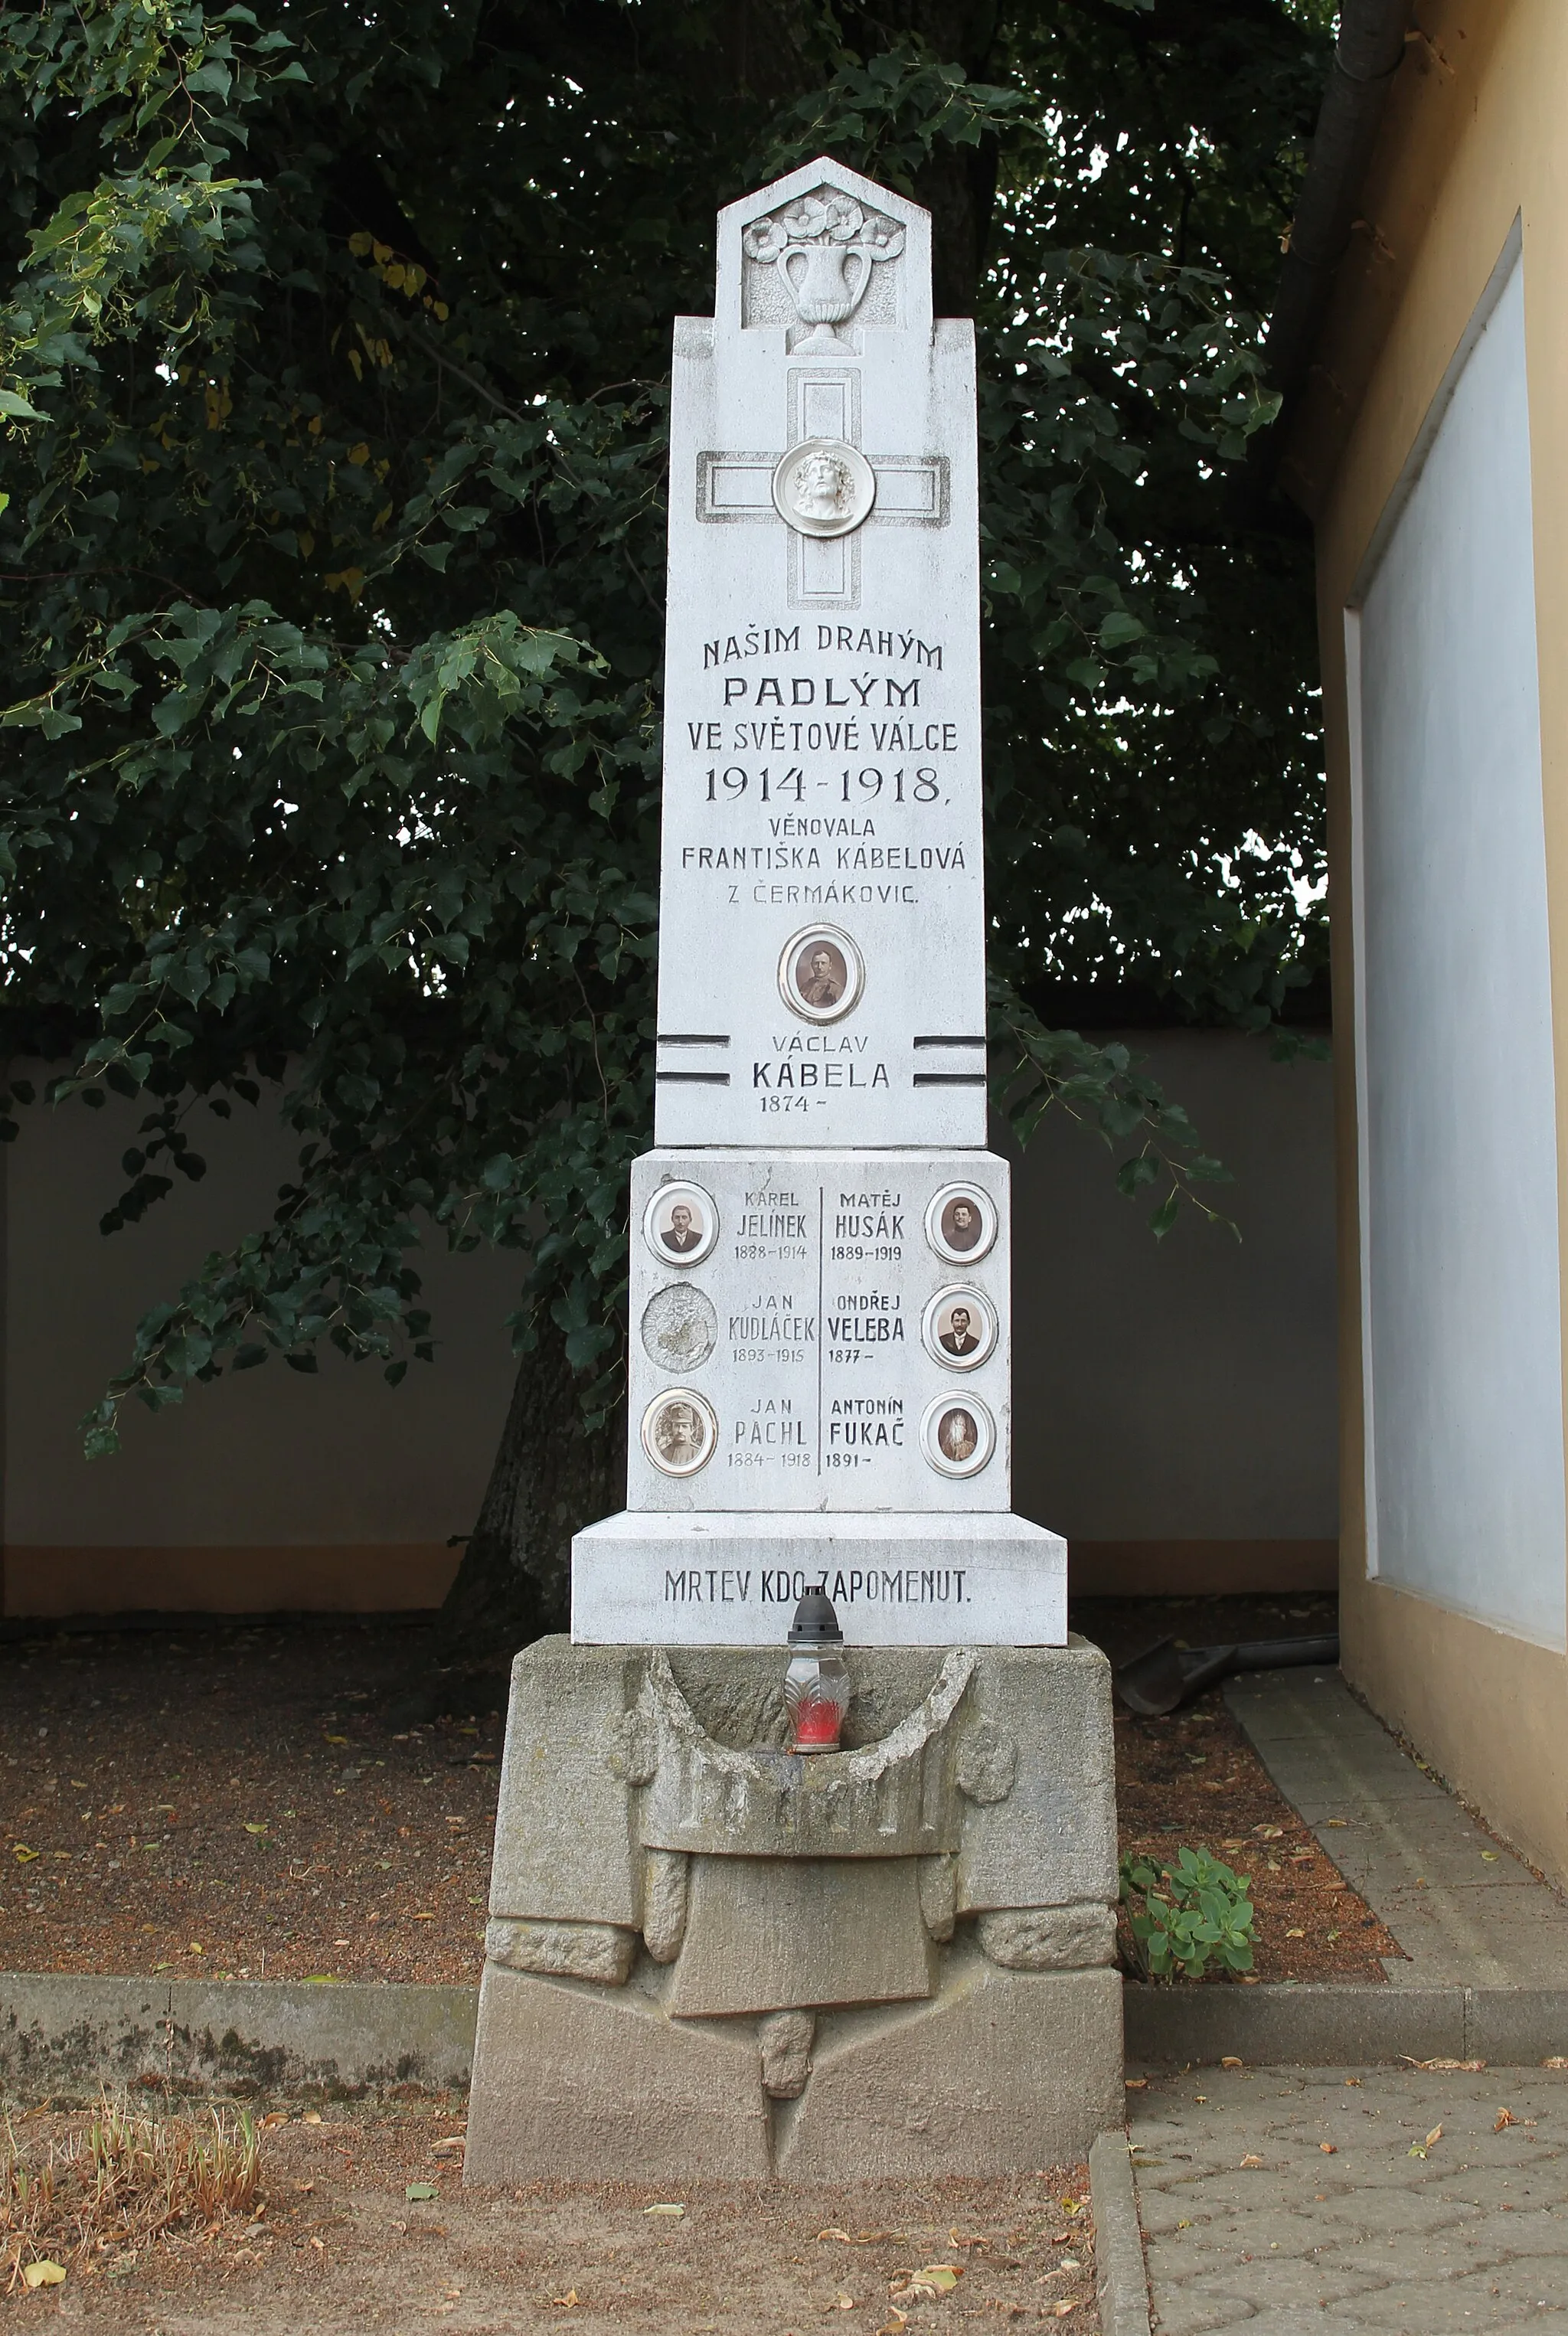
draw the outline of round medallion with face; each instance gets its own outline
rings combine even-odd
[[[941,1395],[933,1399],[923,1414],[920,1431],[921,1447],[930,1465],[940,1474],[953,1478],[970,1477],[984,1469],[995,1451],[996,1427],[988,1407],[973,1396]]]
[[[662,1473],[677,1478],[694,1475],[709,1462],[717,1442],[716,1416],[707,1402],[693,1390],[678,1387],[657,1395],[646,1407],[640,1426],[640,1442],[648,1461]]]
[[[790,449],[776,464],[773,478],[773,499],[781,517],[797,532],[820,537],[834,537],[852,531],[869,516],[876,498],[876,473],[860,451],[843,442],[816,439]]]
[[[928,1242],[939,1256],[958,1265],[976,1262],[987,1255],[997,1239],[998,1217],[994,1202],[982,1187],[965,1184],[949,1184],[935,1193],[926,1211],[925,1227]]]
[[[994,1352],[998,1334],[998,1317],[990,1299],[979,1289],[951,1285],[935,1294],[924,1309],[921,1329],[923,1345],[932,1358],[948,1368],[967,1371],[983,1365]]]
[[[863,962],[853,940],[842,930],[825,924],[804,928],[791,937],[781,953],[777,972],[778,988],[785,1005],[800,1017],[818,1025],[835,1022],[851,1013],[859,1001],[864,984]]]
[[[712,1198],[704,1189],[689,1183],[672,1183],[660,1185],[648,1202],[643,1218],[643,1234],[648,1245],[663,1262],[685,1268],[698,1264],[711,1253],[719,1233],[718,1213]]]

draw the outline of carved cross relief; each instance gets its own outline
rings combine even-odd
[[[792,355],[815,361],[788,368],[786,444],[781,453],[699,453],[696,480],[696,517],[706,524],[762,523],[785,527],[788,605],[827,609],[856,608],[861,597],[861,532],[865,525],[943,526],[949,520],[949,464],[940,455],[868,459],[861,450],[861,377],[852,362],[860,354],[852,323],[874,284],[890,277],[904,248],[904,229],[833,190],[824,189],[747,228],[745,247],[751,277],[772,280],[771,309],[792,312],[785,340]]]

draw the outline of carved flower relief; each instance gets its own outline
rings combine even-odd
[[[880,259],[894,258],[902,251],[906,231],[901,224],[881,214],[867,211],[860,203],[843,194],[823,191],[807,195],[784,211],[752,224],[745,231],[745,245],[748,257],[762,262],[776,261],[789,247],[819,244],[855,245]]]

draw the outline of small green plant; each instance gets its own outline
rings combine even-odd
[[[1126,1911],[1133,1961],[1140,1975],[1148,1980],[1200,1979],[1212,1962],[1236,1973],[1249,1971],[1252,1965],[1254,1909],[1248,1894],[1251,1883],[1203,1849],[1183,1846],[1173,1862],[1145,1854],[1124,1854],[1120,1864],[1120,1899]]]

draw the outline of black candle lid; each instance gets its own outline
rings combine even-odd
[[[843,1644],[843,1635],[838,1622],[835,1611],[823,1584],[807,1591],[799,1602],[788,1637],[790,1646],[803,1647]]]

